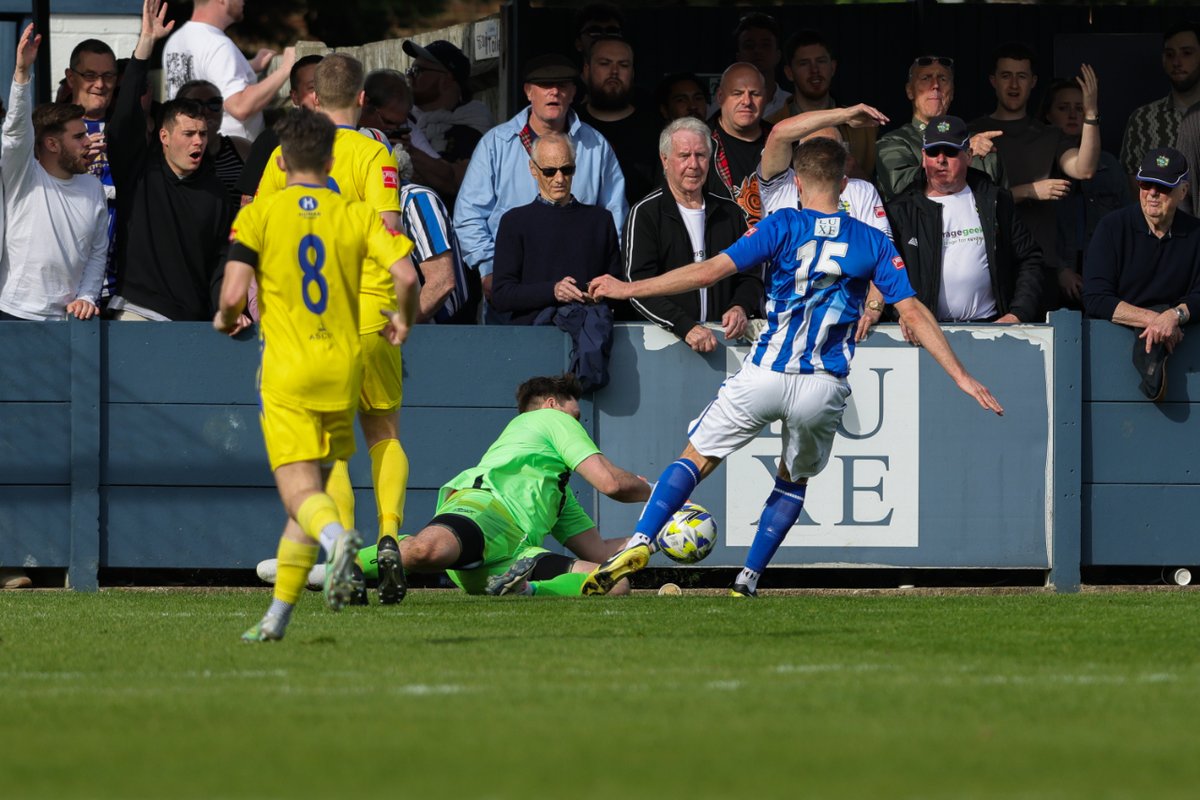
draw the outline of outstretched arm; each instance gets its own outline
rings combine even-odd
[[[589,282],[588,289],[589,295],[595,300],[609,298],[621,300],[637,297],[650,297],[672,295],[691,290],[711,286],[720,280],[736,273],[737,269],[732,259],[724,253],[720,253],[712,258],[672,270],[652,278],[627,283],[609,275],[602,275]]]
[[[647,482],[633,473],[616,466],[600,453],[595,453],[579,463],[575,471],[600,492],[617,501],[629,503],[644,502],[650,497],[651,489]]]
[[[868,105],[859,104],[853,107],[827,109],[801,113],[780,121],[771,130],[761,157],[760,176],[767,181],[785,171],[791,163],[793,145],[805,137],[818,130],[847,124],[851,127],[877,127],[889,120],[883,113]]]
[[[976,399],[980,406],[1003,416],[1003,409],[987,388],[970,375],[954,353],[932,314],[916,297],[909,297],[895,304],[897,310],[903,323],[916,335],[920,343],[955,382],[962,391]]]

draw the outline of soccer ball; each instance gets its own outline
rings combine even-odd
[[[711,551],[716,542],[717,534],[717,527],[714,517],[704,508],[694,503],[688,503],[677,511],[659,533],[657,539],[658,549],[674,561],[684,564],[692,564],[703,560]]]

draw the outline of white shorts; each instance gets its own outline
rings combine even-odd
[[[693,447],[704,456],[723,459],[753,440],[764,427],[777,420],[782,422],[782,462],[787,465],[792,482],[814,476],[822,470],[829,459],[834,436],[850,395],[850,387],[845,379],[824,373],[810,374],[786,374],[759,367],[747,361],[739,372],[724,382],[714,400],[689,426],[688,438]]]

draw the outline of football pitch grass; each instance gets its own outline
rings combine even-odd
[[[0,795],[6,798],[428,798],[1091,798],[1196,797],[1200,790],[1198,593],[1191,591],[1086,593],[930,594],[838,591],[762,597],[758,602],[698,595],[579,599],[474,598],[442,590],[415,591],[402,605],[326,612],[316,594],[306,593],[284,642],[252,646],[237,641],[269,602],[267,590],[109,590],[93,595],[46,591],[0,593],[0,695],[3,699]]]

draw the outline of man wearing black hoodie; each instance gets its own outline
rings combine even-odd
[[[194,101],[176,99],[165,104],[156,147],[145,137],[146,122],[137,91],[119,92],[108,128],[109,158],[118,198],[116,256],[118,277],[115,294],[109,305],[116,319],[167,321],[177,320],[210,321],[217,307],[233,209],[212,165],[203,159],[207,137],[203,107]],[[165,8],[160,0],[145,0],[141,33],[125,77],[130,87],[142,87],[155,42],[169,34],[175,23],[164,24]],[[250,322],[244,317],[238,331]]]

